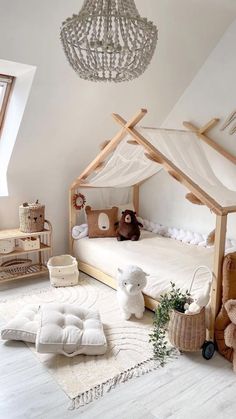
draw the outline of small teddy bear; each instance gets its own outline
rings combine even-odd
[[[135,241],[139,240],[140,234],[140,228],[138,227],[143,227],[143,225],[137,220],[136,216],[136,212],[127,209],[124,211],[122,211],[122,215],[120,221],[115,225],[118,225],[117,234],[117,239],[118,241],[129,240]]]
[[[131,265],[127,265],[123,270],[118,267],[118,272],[117,281],[118,279],[117,295],[119,306],[125,320],[129,320],[133,313],[137,319],[141,319],[145,310],[144,299],[142,291],[146,285],[147,281],[146,276],[149,276],[142,269],[137,266]]]

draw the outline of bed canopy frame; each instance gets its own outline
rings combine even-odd
[[[143,131],[148,130],[157,130],[178,133],[183,133],[190,132],[197,144],[200,140],[207,144],[210,148],[215,150],[222,158],[227,160],[236,165],[236,157],[229,152],[208,136],[208,131],[218,123],[219,119],[215,118],[211,120],[204,126],[198,127],[189,122],[183,122],[184,127],[188,130],[168,130],[148,127],[144,127],[140,130],[137,125],[147,113],[147,109],[141,109],[131,119],[127,121],[117,114],[113,113],[112,115],[115,121],[121,126],[121,130],[109,141],[105,141],[101,147],[101,151],[95,158],[72,184],[69,191],[69,206],[70,210],[69,225],[69,229],[70,251],[73,252],[73,241],[71,237],[71,232],[72,228],[76,223],[76,210],[73,205],[73,195],[81,188],[95,188],[100,187],[87,179],[96,172],[103,170],[112,155],[123,140],[126,140],[130,145],[143,147],[144,155],[153,166],[153,162],[161,167],[165,170],[176,180],[186,187],[189,191],[185,197],[191,202],[200,205],[206,205],[216,216],[215,243],[214,248],[213,279],[211,301],[211,326],[209,332],[209,339],[214,339],[214,322],[220,308],[221,303],[222,283],[222,267],[225,250],[227,219],[227,215],[236,211],[236,193],[235,196],[235,201],[229,205],[222,204],[219,199],[214,198],[211,193],[195,181],[171,159],[143,135]],[[116,289],[116,284],[114,279],[95,268],[80,261],[80,269],[110,286]],[[135,209],[138,213],[139,205],[139,187],[144,181],[150,177],[150,173],[141,181],[135,182],[131,185],[133,192],[133,201]],[[153,310],[159,303],[150,297],[145,296],[145,303],[147,307]],[[130,136],[127,141],[127,134]]]

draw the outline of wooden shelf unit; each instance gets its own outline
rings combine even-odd
[[[49,221],[45,220],[46,227],[43,231],[31,233],[23,233],[18,229],[14,229],[0,230],[0,240],[15,239],[15,249],[10,253],[0,253],[0,284],[9,281],[24,278],[37,276],[44,275],[48,273],[47,264],[48,259],[52,256],[52,227]],[[16,244],[18,239],[26,238],[29,237],[40,237],[40,248],[37,249],[25,250],[21,248]],[[23,257],[21,256],[25,255],[27,259],[30,259],[30,263],[25,266],[21,266],[17,267],[17,265],[13,266],[1,266],[5,261],[9,261],[13,259],[17,260],[19,256]]]

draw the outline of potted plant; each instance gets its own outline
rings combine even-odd
[[[171,287],[170,291],[160,296],[160,302],[157,308],[156,307],[153,323],[153,331],[150,335],[150,342],[153,344],[154,358],[158,360],[162,366],[165,364],[167,358],[170,356],[172,349],[168,347],[168,343],[166,339],[166,333],[170,317],[171,310],[176,310],[182,313],[185,311],[184,307],[186,303],[189,303],[190,299],[190,295],[189,291],[184,292],[180,291],[180,288],[176,288],[174,283],[171,282]]]

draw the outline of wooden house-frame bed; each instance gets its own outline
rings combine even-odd
[[[109,141],[107,141],[104,147],[97,156],[71,185],[69,192],[69,229],[70,251],[73,254],[73,240],[71,236],[72,227],[76,224],[76,210],[73,205],[73,195],[80,189],[97,187],[92,184],[88,179],[94,172],[94,171],[104,167],[106,161],[120,143],[128,134],[132,139],[128,140],[129,144],[142,146],[145,150],[145,155],[151,162],[155,162],[160,165],[176,180],[185,186],[190,192],[186,196],[191,202],[202,205],[206,205],[216,216],[216,223],[214,253],[213,272],[213,279],[211,301],[211,325],[209,331],[209,339],[214,339],[214,325],[215,319],[219,311],[221,303],[222,283],[222,267],[225,251],[227,220],[227,215],[236,211],[236,200],[234,205],[222,205],[178,167],[143,136],[136,127],[136,126],[147,113],[147,109],[141,109],[134,117],[127,121],[117,114],[112,114],[115,121],[121,126],[121,130]],[[225,159],[236,165],[236,158],[208,136],[208,132],[219,120],[215,118],[210,121],[204,126],[199,128],[189,122],[184,122],[184,126],[193,133],[194,133],[199,140],[204,142],[218,153]],[[116,280],[95,267],[81,261],[79,261],[79,269],[109,286],[116,288]],[[132,184],[134,207],[138,214],[139,206],[139,187],[142,182]],[[145,304],[149,309],[154,310],[158,304],[158,301],[148,296],[145,296]]]

